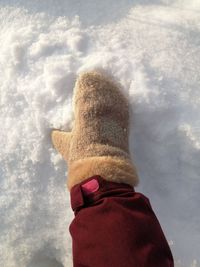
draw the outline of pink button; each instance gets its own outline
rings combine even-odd
[[[95,192],[99,189],[99,184],[97,180],[95,179],[93,179],[89,181],[88,182],[82,185],[81,186],[84,194],[87,195],[88,195]]]

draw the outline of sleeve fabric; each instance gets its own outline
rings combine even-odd
[[[75,217],[70,225],[69,230],[72,237],[73,267],[174,267],[173,256],[155,213],[153,211],[149,201],[143,194],[135,192],[133,188],[127,184],[107,181],[102,177],[97,175],[89,178],[79,184],[74,186],[71,190],[71,204]]]

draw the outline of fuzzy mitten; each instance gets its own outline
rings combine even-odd
[[[128,140],[129,130],[129,110],[127,98],[121,92],[118,85],[108,77],[95,71],[81,74],[77,80],[74,91],[73,100],[73,106],[75,118],[74,124],[71,132],[67,132],[56,130],[52,130],[52,141],[55,147],[62,155],[68,164],[68,176],[67,183],[69,190],[75,185],[92,176],[99,175],[109,181],[120,183],[126,183],[135,186],[138,182],[138,178],[136,169],[130,157]]]

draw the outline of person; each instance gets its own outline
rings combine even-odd
[[[163,231],[147,197],[134,190],[139,180],[137,172],[129,151],[129,104],[119,85],[110,77],[99,71],[81,73],[75,84],[73,99],[73,107],[75,118],[71,133],[57,130],[52,130],[52,141],[54,146],[62,155],[68,165],[68,174],[67,185],[70,192],[71,204],[75,216],[69,227],[72,238],[73,267],[174,267],[173,257]]]

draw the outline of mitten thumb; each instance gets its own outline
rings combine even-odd
[[[72,133],[70,132],[66,132],[57,130],[53,130],[51,134],[51,136],[52,142],[57,151],[61,154],[66,161],[68,160],[70,147],[70,143],[72,135]]]

